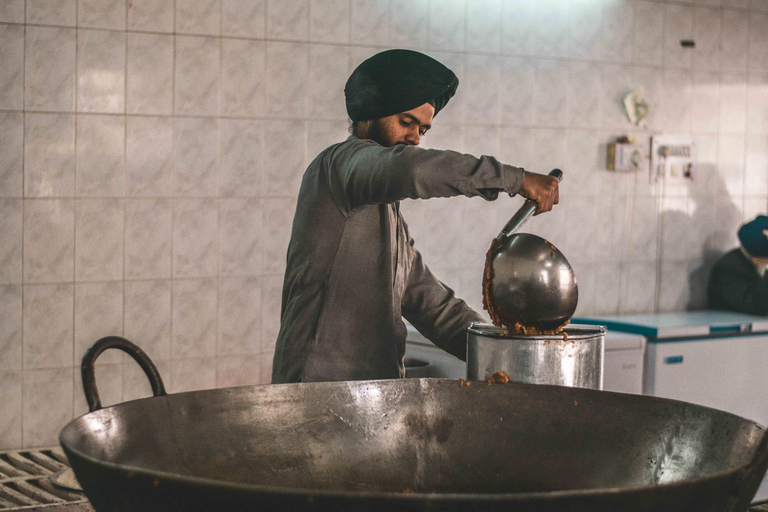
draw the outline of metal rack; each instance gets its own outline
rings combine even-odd
[[[39,509],[43,507],[74,503],[86,503],[87,499],[83,493],[65,489],[58,487],[52,483],[51,476],[70,467],[66,456],[60,447],[54,447],[30,450],[0,451],[0,511],[10,511]]]

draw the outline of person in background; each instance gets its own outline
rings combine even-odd
[[[421,53],[408,50],[388,50],[372,56],[357,67],[345,85],[347,113],[352,121],[349,138],[322,151],[307,168],[301,183],[288,251],[281,306],[281,322],[273,364],[272,383],[404,378],[406,326],[403,317],[439,347],[464,360],[466,356],[466,327],[484,319],[431,273],[417,250],[398,207],[401,200],[465,195],[495,200],[500,193],[517,194],[537,201],[537,214],[548,211],[559,201],[557,179],[500,163],[491,156],[478,157],[451,151],[428,150],[417,147],[436,116],[454,94],[459,84],[456,75],[441,63]],[[493,112],[470,112],[478,119]]]
[[[768,265],[768,216],[760,215],[753,220],[742,225],[738,233],[741,246],[732,250],[721,257],[713,267],[708,286],[708,307],[712,309],[733,311],[755,315],[768,315]]]

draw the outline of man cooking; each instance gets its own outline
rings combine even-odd
[[[756,315],[768,315],[768,309],[768,259],[768,216],[758,215],[755,219],[742,225],[738,232],[740,246],[723,255],[713,267],[708,286],[708,307],[712,309],[727,310]]]
[[[466,355],[466,329],[471,323],[485,320],[432,274],[414,246],[398,207],[401,200],[462,195],[495,200],[500,192],[536,200],[536,214],[549,211],[559,200],[557,179],[504,164],[489,156],[476,157],[451,151],[427,150],[417,147],[437,114],[457,91],[458,77],[444,65],[421,53],[408,50],[386,50],[359,64],[347,81],[345,94],[352,135],[345,141],[326,148],[311,162],[302,179],[289,247],[282,298],[281,323],[273,365],[272,383],[399,378],[405,375],[404,363],[406,328],[403,317],[438,346],[465,361]]]

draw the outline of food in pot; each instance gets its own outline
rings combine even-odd
[[[498,371],[491,376],[487,381],[488,385],[497,384],[503,384],[507,383],[511,381],[510,377],[503,371]]]
[[[494,325],[498,327],[502,327],[502,323],[495,308],[491,298],[492,292],[492,285],[493,275],[492,260],[498,240],[494,239],[486,255],[486,261],[485,265],[482,286],[483,284],[483,292],[482,296],[483,300],[483,307],[489,314]]]

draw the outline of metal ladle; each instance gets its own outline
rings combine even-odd
[[[578,288],[573,270],[564,255],[551,242],[532,234],[512,234],[523,225],[536,209],[537,203],[529,198],[513,216],[493,241],[486,260],[483,282],[483,300],[494,324],[499,327],[504,326],[512,332],[520,334],[550,334],[558,331],[567,324],[575,311],[578,299]],[[563,175],[562,170],[556,169],[548,174],[561,180]]]

